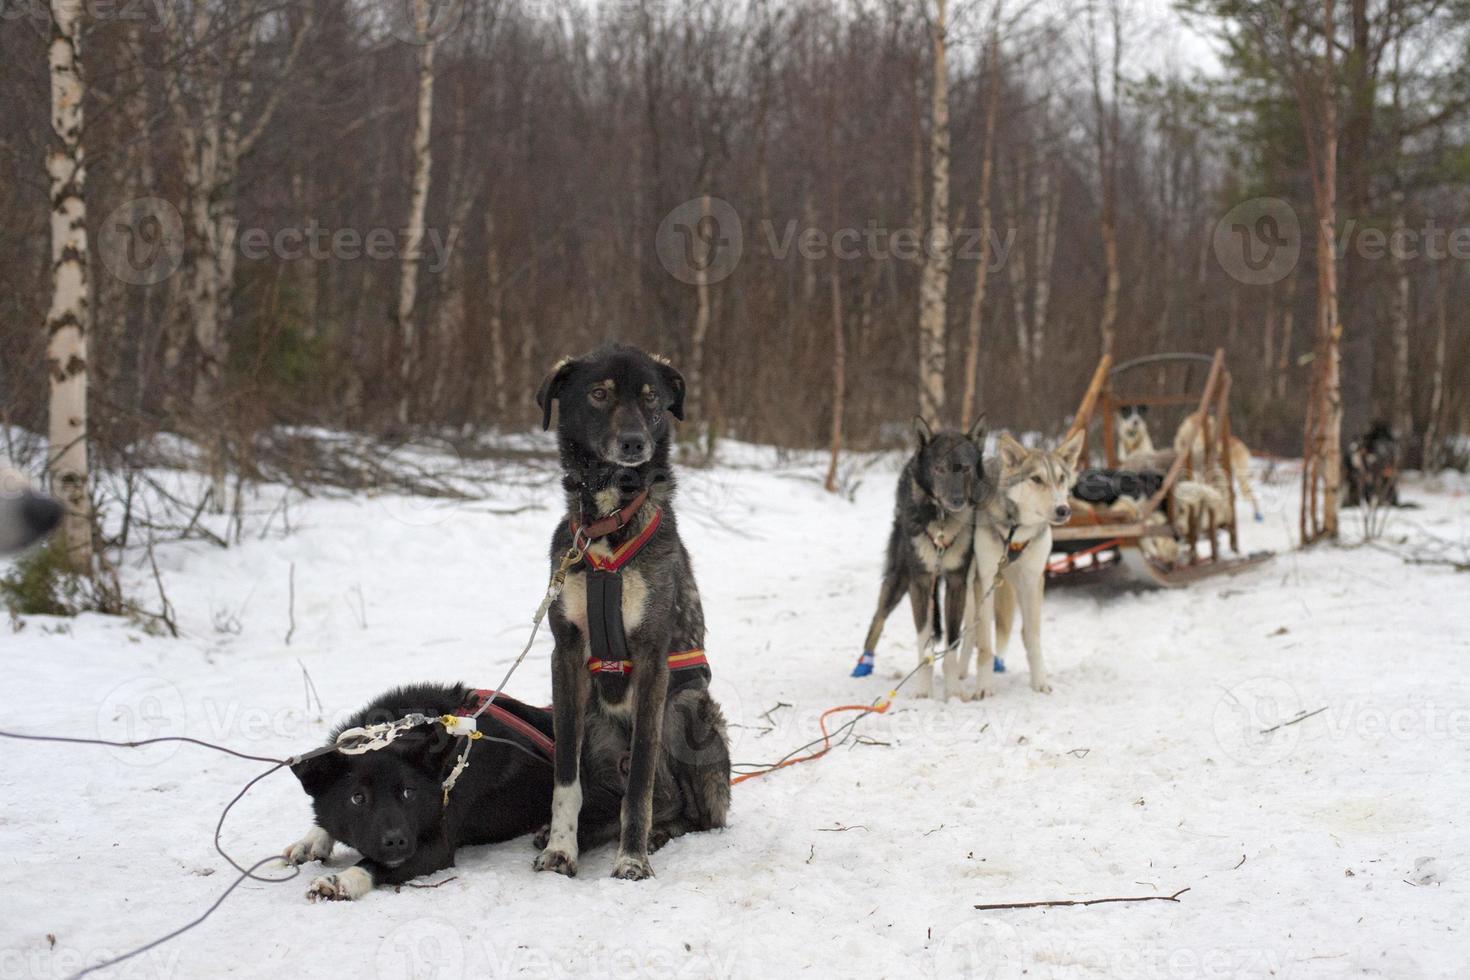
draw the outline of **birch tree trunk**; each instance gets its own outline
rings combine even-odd
[[[1043,358],[1046,347],[1047,321],[1056,247],[1061,191],[1055,163],[1049,163],[1042,170],[1039,181],[1039,193],[1037,259],[1031,340],[1029,347],[1033,365]]]
[[[456,352],[463,349],[467,319],[465,288],[468,277],[466,251],[461,245],[461,236],[483,181],[483,169],[476,168],[471,176],[466,176],[465,152],[468,98],[461,83],[456,102],[449,179],[444,185],[453,204],[446,235],[444,253],[440,258],[444,264],[445,288],[439,298],[438,320],[435,331],[433,380],[429,408],[434,418],[443,419],[450,414],[448,400],[455,396],[450,382],[461,375],[461,359]]]
[[[1092,91],[1097,129],[1096,144],[1101,200],[1099,223],[1105,263],[1105,290],[1099,328],[1101,355],[1112,355],[1115,345],[1118,302],[1121,285],[1118,256],[1116,187],[1120,129],[1120,87],[1122,42],[1121,15],[1117,0],[1109,5],[1112,24],[1111,91],[1105,101],[1101,73],[1101,58],[1097,48],[1097,27],[1093,23],[1090,35],[1091,47]]]
[[[1403,252],[1406,229],[1403,194],[1395,190],[1393,197],[1392,233],[1389,248],[1394,287],[1390,322],[1393,359],[1393,390],[1391,410],[1391,423],[1400,457],[1398,465],[1403,466],[1405,453],[1414,433],[1410,368],[1410,322],[1411,284],[1405,256]]]
[[[1448,316],[1448,297],[1451,273],[1454,267],[1448,262],[1442,262],[1437,270],[1435,313],[1436,333],[1430,372],[1430,392],[1423,448],[1424,458],[1423,469],[1427,472],[1437,472],[1441,463],[1442,419],[1444,400],[1444,379],[1446,363]]]
[[[489,300],[488,326],[493,391],[493,401],[497,423],[504,424],[508,401],[508,383],[501,275],[501,267],[498,246],[496,240],[495,203],[493,198],[486,204],[485,233],[487,245],[487,289]]]
[[[838,270],[838,260],[834,259],[830,272],[831,309],[833,348],[832,372],[833,380],[833,398],[830,425],[830,458],[824,486],[828,492],[837,492],[837,471],[842,440],[846,366],[846,346],[840,278]]]
[[[705,388],[706,382],[704,367],[705,348],[711,314],[708,270],[711,260],[710,245],[701,234],[693,235],[695,252],[697,309],[690,340],[690,364],[687,373],[687,415],[696,420],[698,425],[707,425],[710,420],[702,418],[701,412],[706,394]],[[710,194],[702,193],[700,197],[701,227],[712,219]]]
[[[999,9],[997,9],[989,41],[987,83],[984,122],[984,146],[982,155],[978,202],[980,219],[981,249],[968,315],[967,346],[960,423],[968,427],[973,420],[980,397],[978,372],[982,330],[982,318],[991,254],[991,240],[993,221],[991,202],[991,185],[993,176],[995,132],[1000,89],[999,50]]]
[[[1297,276],[1294,271],[1287,279],[1285,300],[1281,319],[1280,336],[1273,382],[1274,386],[1273,391],[1274,397],[1279,400],[1285,398],[1294,338],[1297,283]]]
[[[1028,315],[1027,252],[1024,244],[1017,240],[1005,264],[1010,286],[1022,403],[1023,408],[1029,404],[1032,357],[1030,353],[1031,323]],[[1013,168],[1015,172],[1013,182],[1003,182],[1002,204],[1005,210],[1007,227],[1019,229],[1024,210],[1026,186],[1024,146],[1014,156]],[[1006,183],[1011,183],[1012,190],[1006,191]]]
[[[429,0],[415,0],[415,21],[419,51],[419,82],[415,133],[413,147],[415,166],[404,253],[401,265],[396,317],[401,340],[399,369],[400,397],[397,409],[397,421],[406,425],[410,418],[413,383],[417,372],[417,331],[414,316],[419,266],[425,229],[425,218],[432,164],[430,144],[433,102],[435,40],[429,29]]]
[[[1272,378],[1276,357],[1277,325],[1278,320],[1277,289],[1274,284],[1267,286],[1266,307],[1263,318],[1263,348],[1262,371],[1263,386],[1268,393],[1272,386]]]
[[[1316,252],[1317,268],[1317,359],[1307,421],[1300,530],[1303,544],[1323,538],[1336,539],[1339,532],[1338,509],[1341,480],[1341,431],[1342,417],[1340,353],[1342,326],[1339,315],[1336,257],[1334,246],[1336,218],[1338,118],[1336,99],[1334,0],[1323,0],[1324,53],[1318,78],[1300,77],[1298,92],[1307,145],[1317,216]]]
[[[238,225],[236,180],[241,160],[251,153],[287,92],[283,79],[294,70],[313,23],[309,8],[298,24],[273,86],[253,119],[245,118],[253,100],[257,37],[263,17],[262,0],[241,0],[230,8],[227,27],[216,22],[223,8],[197,2],[191,19],[182,20],[177,4],[162,4],[164,28],[168,38],[169,62],[178,73],[166,86],[167,104],[181,138],[188,239],[180,301],[174,304],[165,343],[164,366],[171,374],[182,370],[184,341],[192,334],[199,360],[193,373],[191,425],[206,453],[211,480],[211,509],[218,514],[227,510],[227,448],[221,416],[220,382],[229,354],[228,326],[231,319]],[[165,411],[171,413],[177,408],[172,389],[165,398]]]
[[[78,574],[89,574],[92,566],[92,523],[88,471],[88,408],[89,257],[85,204],[85,158],[83,136],[83,107],[85,80],[79,47],[82,5],[71,0],[52,0],[49,56],[52,138],[46,162],[50,188],[53,291],[46,322],[48,339],[47,364],[50,385],[48,469],[54,494],[66,507],[61,536],[67,568]]]
[[[929,230],[925,240],[925,257],[920,286],[919,329],[919,414],[933,429],[941,426],[945,400],[945,338],[947,287],[952,258],[948,213],[950,144],[946,52],[946,0],[936,0],[936,12],[930,27],[933,56],[933,79],[931,89],[931,190]]]

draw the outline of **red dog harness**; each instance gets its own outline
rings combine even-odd
[[[472,717],[490,700],[481,717],[490,717],[505,727],[528,740],[548,761],[554,759],[554,742],[535,726],[502,707],[501,702],[517,704],[531,711],[550,713],[549,709],[534,708],[491,689],[478,689],[473,692],[474,698],[454,713],[461,717]],[[490,702],[492,696],[496,699]]]
[[[587,550],[584,555],[588,567],[585,572],[589,654],[587,668],[592,674],[631,675],[633,663],[628,651],[626,633],[622,616],[622,569],[647,545],[661,527],[662,511],[655,507],[646,525],[635,535],[604,557]],[[570,523],[574,543],[579,540],[590,541],[616,532],[629,525],[648,497],[645,490],[622,510],[584,527],[574,518]],[[708,661],[702,648],[670,652],[668,659],[669,671],[681,671],[708,667]]]
[[[661,523],[661,509],[655,508],[652,515],[644,529],[637,535],[626,542],[604,559],[589,551],[584,555],[590,567],[600,572],[616,573],[643,548],[657,531]],[[575,536],[578,527],[574,521],[572,528]]]
[[[668,654],[668,665],[671,672],[709,665],[703,649],[696,649],[677,653]],[[632,660],[606,660],[589,657],[587,667],[591,673],[605,673],[627,675],[632,673],[633,664]]]

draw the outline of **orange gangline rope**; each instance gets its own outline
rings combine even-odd
[[[739,775],[731,779],[731,786],[737,785],[747,780],[757,778],[800,763],[816,760],[827,754],[833,748],[826,724],[827,716],[844,711],[860,711],[884,714],[892,704],[892,700],[885,700],[880,704],[852,704],[833,707],[823,712],[819,719],[823,740],[823,747],[819,750],[807,755],[786,760],[769,768]]]

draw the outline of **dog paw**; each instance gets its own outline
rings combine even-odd
[[[314,829],[311,833],[286,848],[281,857],[284,862],[291,866],[297,866],[314,861],[323,861],[330,857],[333,847],[333,841],[323,832]]]
[[[636,881],[653,877],[654,873],[649,860],[645,857],[637,857],[622,855],[616,861],[611,876],[616,879]]]
[[[311,901],[353,901],[367,894],[372,888],[372,878],[359,868],[353,867],[336,874],[321,876],[312,881],[305,896]]]
[[[1048,694],[1052,693],[1053,688],[1046,677],[1032,677],[1031,684],[1032,689],[1038,693]]]
[[[993,681],[988,683],[980,680],[977,685],[973,696],[975,700],[983,700],[995,697],[997,689]]]
[[[533,864],[534,871],[551,871],[569,877],[575,877],[577,873],[577,859],[564,851],[547,847],[538,855]]]

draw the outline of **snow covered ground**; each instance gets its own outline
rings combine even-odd
[[[1265,567],[1170,593],[1105,582],[1050,591],[1044,640],[1056,693],[1033,694],[1018,655],[993,702],[903,700],[860,728],[869,741],[736,788],[730,828],[677,840],[653,858],[658,878],[638,884],[610,880],[611,850],[585,854],[579,879],[533,874],[530,841],[464,851],[440,888],[379,890],[357,904],[307,904],[307,874],[287,884],[243,884],[203,926],[112,971],[115,976],[647,977],[958,976],[982,978],[1465,977],[1470,966],[1470,613],[1465,576],[1366,546],[1289,552],[1296,513],[1293,471],[1280,467],[1262,490],[1266,521],[1244,527],[1244,545],[1283,552]],[[317,744],[334,719],[388,686],[421,678],[495,684],[519,647],[545,583],[545,548],[560,499],[544,466],[508,475],[490,498],[460,503],[385,496],[291,499],[286,535],[276,487],[261,491],[243,544],[226,551],[198,542],[159,548],[158,562],[184,638],[158,638],[120,619],[30,620],[16,632],[0,619],[8,730],[114,737],[185,733],[273,757]],[[679,514],[704,596],[716,692],[731,720],[736,761],[771,761],[814,736],[822,709],[878,696],[914,658],[906,607],[891,618],[873,678],[848,678],[874,602],[897,459],[854,461],[848,500],[821,491],[819,460],[734,445],[714,469],[684,470]],[[0,777],[0,978],[63,975],[170,931],[202,912],[235,877],[209,843],[219,809],[262,765],[187,746],[133,751],[7,742]],[[308,802],[288,772],[264,780],[230,816],[224,846],[247,861],[276,852],[309,826]],[[1470,540],[1470,499],[1464,482],[1417,480],[1404,493],[1423,508],[1394,515],[1390,546],[1422,550],[1433,538],[1463,557]],[[974,904],[1170,894],[1189,887],[1179,901],[979,912]],[[509,688],[529,701],[549,700],[546,636]],[[130,566],[131,592],[147,601],[154,591],[150,570]],[[324,712],[305,701],[303,664],[320,692]],[[1322,707],[1326,711],[1263,736],[1260,731]]]

